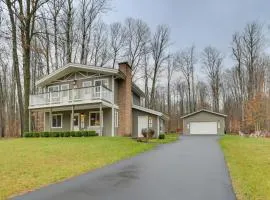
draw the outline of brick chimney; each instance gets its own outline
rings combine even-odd
[[[119,115],[119,120],[118,135],[125,136],[131,136],[132,134],[132,70],[128,62],[121,62],[123,63],[119,63],[119,71],[121,71],[125,76],[125,80],[119,80],[118,85],[118,95]]]

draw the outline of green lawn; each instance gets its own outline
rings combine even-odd
[[[232,180],[234,189],[239,200],[270,200],[270,139],[254,138],[242,138],[238,136],[224,136],[220,141],[222,149],[223,149]]]
[[[153,148],[158,144],[170,142],[177,139],[176,135],[171,135],[164,140],[154,140],[147,144],[137,142],[129,138],[121,137],[100,137],[78,138],[24,138],[18,139],[0,140],[0,199],[4,199],[11,195],[19,194],[19,193],[27,191],[77,175],[112,163],[135,155]]]

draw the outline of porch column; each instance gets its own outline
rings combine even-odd
[[[157,116],[157,139],[159,137],[160,133],[160,118],[161,117]]]
[[[51,132],[52,122],[52,108],[50,108],[49,117],[49,132]]]
[[[112,98],[112,118],[111,122],[112,120],[112,125],[111,136],[113,136],[114,138],[115,134],[115,115],[114,111],[115,113],[114,104],[115,106],[114,101],[115,96],[114,98],[115,84],[115,80],[113,75],[112,77],[112,94],[111,92],[112,96],[111,94]]]
[[[75,130],[74,129],[74,105],[72,105],[71,119],[71,131]]]
[[[114,104],[112,107],[112,121],[111,119],[112,125],[111,135],[112,133],[111,137],[112,135],[114,138],[115,134],[115,115],[114,111],[115,113]]]
[[[29,131],[30,133],[32,131],[31,124],[32,126],[31,121],[32,117],[31,116],[31,110],[29,108]]]
[[[100,103],[100,136],[104,135],[103,134],[103,114],[102,107],[102,103]]]

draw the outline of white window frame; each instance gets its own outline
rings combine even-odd
[[[55,97],[56,99],[57,97],[58,101],[60,96],[59,95],[60,91],[59,93],[60,87],[59,85],[51,85],[47,87],[47,91],[49,95],[47,96],[50,98],[48,98],[50,102],[58,102],[54,100]],[[56,88],[57,86],[57,91],[53,92],[50,92],[50,88],[54,88],[55,87]],[[56,94],[58,95],[54,97],[50,94]]]
[[[100,119],[99,118],[100,122],[101,125],[101,116],[100,111],[90,111],[89,114],[89,127],[100,127],[100,125],[95,126],[91,126],[91,114],[95,113],[99,113]]]
[[[60,86],[61,90],[61,97],[65,97],[63,95],[63,91],[67,92],[67,96],[69,99],[69,84],[63,84]],[[66,86],[67,86],[68,89],[62,90],[62,87]]]
[[[50,88],[58,87],[57,88],[59,93],[59,88],[60,90],[59,85],[51,85],[47,87],[47,91],[50,92]]]
[[[63,114],[61,113],[57,113],[59,114],[52,114],[51,119],[51,128],[62,128],[63,124]],[[53,117],[56,116],[61,116],[61,126],[59,127],[54,127],[53,124]]]
[[[153,127],[153,118],[152,117],[148,117],[148,127],[151,128]]]
[[[118,110],[115,110],[114,120],[115,124],[115,128],[118,128],[119,126],[119,114]]]
[[[94,86],[96,86],[96,82],[101,81],[101,86],[103,86],[102,82],[105,81],[107,82],[107,85],[103,84],[108,88],[109,88],[109,79],[107,78],[103,78],[105,79],[95,79],[94,82]]]
[[[92,81],[90,80],[86,80],[88,81],[83,81],[82,83],[82,87],[91,87],[92,85]],[[84,86],[87,84],[90,84],[88,86]]]
[[[92,82],[91,80],[86,80],[88,81],[83,81],[82,83],[82,87],[83,87],[86,94],[91,94],[91,90]]]

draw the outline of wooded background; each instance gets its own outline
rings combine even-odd
[[[158,25],[155,30],[151,30],[146,22],[140,19],[128,18],[120,22],[107,24],[102,21],[102,17],[111,11],[112,5],[110,0],[1,0],[0,7],[0,136],[20,136],[24,129],[28,131],[28,118],[29,94],[38,92],[35,86],[35,81],[70,62],[97,66],[117,68],[117,61],[128,61],[133,69],[133,81],[142,86],[146,94],[146,106],[167,113],[170,118],[168,125],[168,131],[174,131],[181,126],[180,115],[205,108],[218,112],[222,112],[228,115],[226,122],[226,132],[236,132],[240,130],[250,132],[257,130],[270,130],[270,92],[269,88],[270,78],[269,54],[266,50],[269,46],[263,33],[264,27],[258,22],[247,23],[244,29],[232,34],[232,39],[230,44],[232,65],[226,66],[224,61],[225,55],[210,44],[201,52],[196,51],[195,43],[188,47],[174,47],[173,43],[170,38],[170,28],[165,24]],[[171,49],[178,49],[176,52]]]

